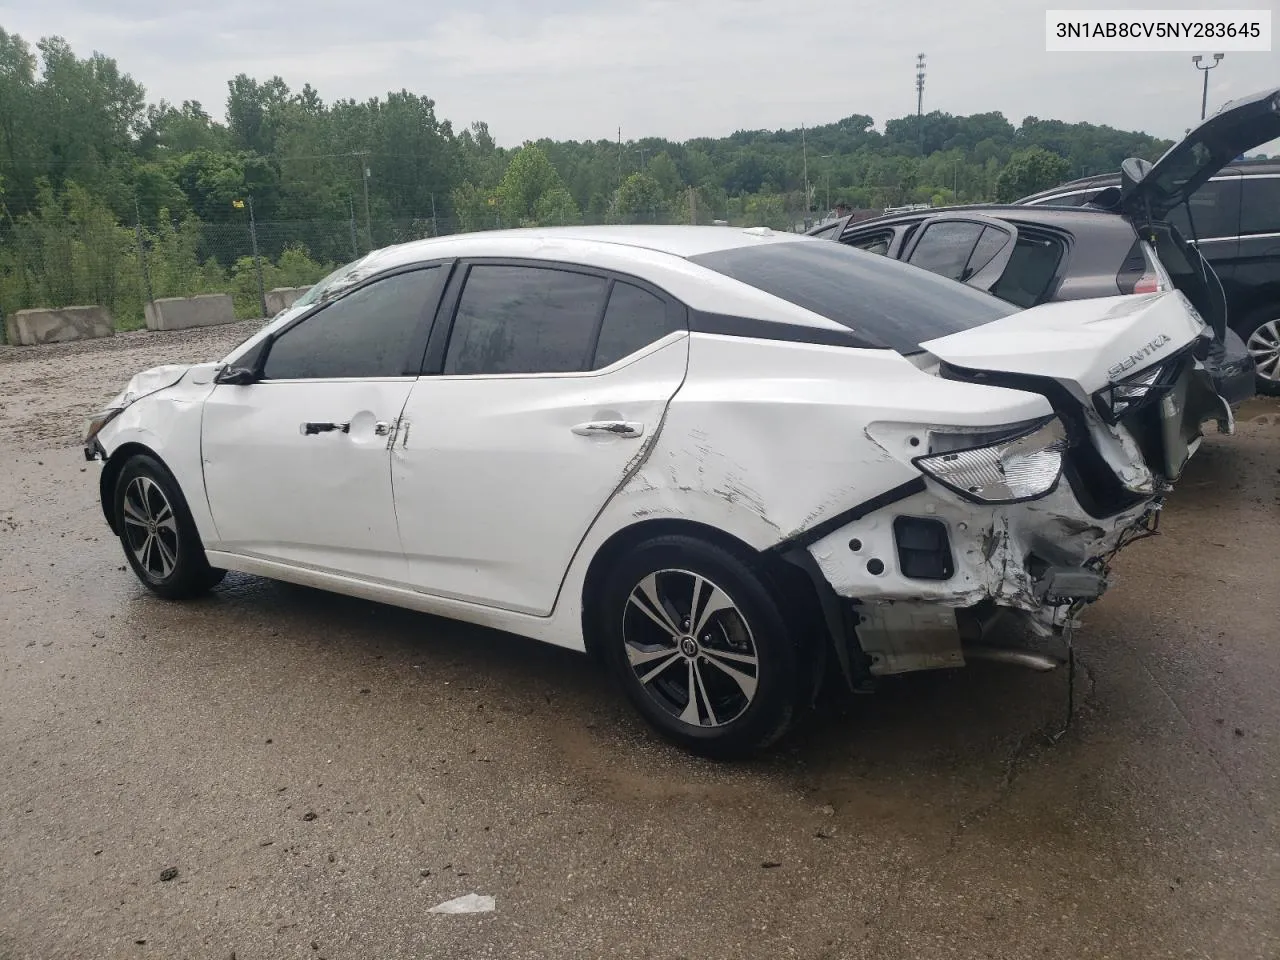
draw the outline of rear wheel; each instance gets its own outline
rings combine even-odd
[[[1280,394],[1280,310],[1273,310],[1270,316],[1264,314],[1248,325],[1249,329],[1242,331],[1242,337],[1256,365],[1257,387],[1259,393],[1275,396]]]
[[[798,651],[768,578],[747,559],[711,543],[683,535],[668,535],[643,543],[626,554],[611,572],[600,601],[598,620],[610,665],[634,706],[665,738],[703,755],[727,757],[744,755],[777,741],[790,726],[798,699]]]
[[[116,525],[127,560],[138,578],[157,595],[174,600],[186,599],[202,594],[222,580],[226,572],[210,567],[181,490],[167,470],[153,457],[138,455],[129,459],[121,468],[117,478],[114,497]]]

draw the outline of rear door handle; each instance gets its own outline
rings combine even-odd
[[[638,438],[644,433],[644,423],[625,421],[593,421],[579,424],[571,428],[573,433],[580,436],[593,436],[610,435],[628,438]]]
[[[322,433],[338,431],[344,433],[348,433],[350,429],[349,422],[340,423],[330,422],[304,422],[300,428],[300,432],[305,436],[316,435]]]

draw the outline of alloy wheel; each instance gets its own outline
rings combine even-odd
[[[1258,375],[1272,382],[1280,383],[1280,319],[1273,319],[1260,325],[1249,337],[1247,347],[1255,362]]]
[[[623,647],[630,667],[645,694],[675,718],[694,727],[711,728],[726,726],[742,715],[755,699],[760,675],[759,657],[749,624],[729,595],[709,579],[689,571],[668,568],[645,576],[630,592],[623,617]]]
[[[172,574],[177,564],[178,552],[178,527],[173,508],[160,485],[147,476],[136,476],[128,483],[123,500],[123,517],[125,537],[128,547],[142,569],[154,579],[164,581]]]

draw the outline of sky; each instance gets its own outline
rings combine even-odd
[[[484,120],[499,144],[510,147],[533,138],[578,139],[661,137],[723,136],[740,129],[774,129],[825,124],[855,113],[871,115],[881,130],[885,120],[915,112],[915,54],[927,53],[925,109],[960,114],[1000,111],[1016,125],[1026,116],[1106,124],[1176,140],[1199,120],[1201,81],[1188,53],[1045,53],[1044,4],[1015,0],[558,0],[482,0],[355,3],[332,0],[21,0],[0,0],[0,26],[34,44],[41,36],[60,35],[82,56],[105,52],[145,87],[150,101],[198,99],[214,117],[223,117],[228,80],[242,71],[262,81],[277,73],[295,90],[309,82],[325,100],[376,97],[403,88],[435,99],[437,115],[459,128]],[[1228,99],[1280,83],[1280,45],[1268,53],[1231,53],[1209,76],[1209,111]],[[1266,8],[1271,0],[1131,2],[1126,8]],[[1086,0],[1079,7],[1121,6]]]

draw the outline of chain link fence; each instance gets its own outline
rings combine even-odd
[[[472,218],[355,219],[306,221],[247,221],[234,223],[169,222],[151,226],[122,226],[108,216],[67,217],[65,222],[21,221],[0,225],[0,332],[4,316],[20,309],[99,305],[109,309],[119,330],[142,328],[146,303],[155,299],[217,293],[232,295],[237,318],[250,319],[267,315],[265,293],[275,288],[309,286],[339,266],[373,249],[424,238],[462,232],[518,226],[495,214]],[[703,208],[695,213],[697,222],[801,231],[814,222],[785,209],[737,212],[718,217]],[[625,222],[690,222],[657,211],[628,218]]]

